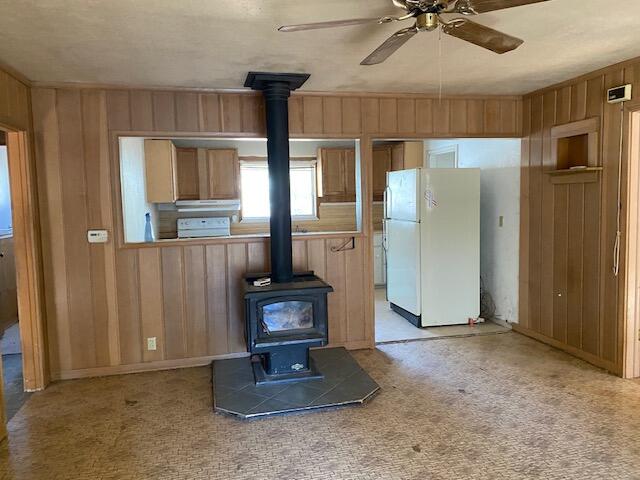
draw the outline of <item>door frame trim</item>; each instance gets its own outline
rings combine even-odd
[[[38,200],[33,145],[28,131],[3,124],[0,127],[6,134],[12,209],[14,249],[16,268],[16,278],[22,354],[24,387],[25,391],[35,391],[44,389],[49,382],[46,346],[44,303],[44,292]]]

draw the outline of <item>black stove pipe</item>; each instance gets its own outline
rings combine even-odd
[[[289,139],[288,108],[288,100],[291,91],[297,89],[309,78],[309,74],[291,74],[250,72],[244,85],[263,92],[265,103],[269,179],[270,183],[270,213],[271,278],[274,283],[285,283],[293,280],[291,221],[290,192]]]

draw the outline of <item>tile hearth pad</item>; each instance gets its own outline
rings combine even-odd
[[[341,347],[335,348],[312,350],[310,353],[318,368],[324,375],[324,379],[299,382],[262,385],[255,385],[252,366],[249,357],[225,360],[213,361],[213,394],[215,411],[233,415],[245,419],[301,411],[365,403],[379,390],[379,386],[359,365],[347,350]]]

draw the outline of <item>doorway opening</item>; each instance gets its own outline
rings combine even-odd
[[[373,192],[372,205],[374,232],[375,343],[384,343],[510,332],[510,324],[517,322],[518,298],[520,167],[521,143],[519,139],[387,139],[373,141]]]
[[[626,278],[624,320],[625,335],[624,340],[623,377],[628,378],[640,378],[640,230],[640,104],[634,103],[626,107],[629,120],[627,133],[628,143],[628,159],[627,166],[628,178],[627,189],[628,193],[627,208],[627,240],[625,278]]]
[[[0,129],[0,351],[2,358],[3,387],[6,419],[10,420],[28,398],[29,393],[25,392],[23,369],[22,347],[18,309],[17,278],[16,274],[15,251],[9,165],[9,154],[7,144],[7,133]]]

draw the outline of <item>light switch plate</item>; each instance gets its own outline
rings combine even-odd
[[[156,337],[148,337],[147,340],[147,350],[152,351],[153,351],[157,350],[157,346]]]
[[[87,239],[89,243],[106,243],[108,240],[108,230],[88,230],[87,235]]]

